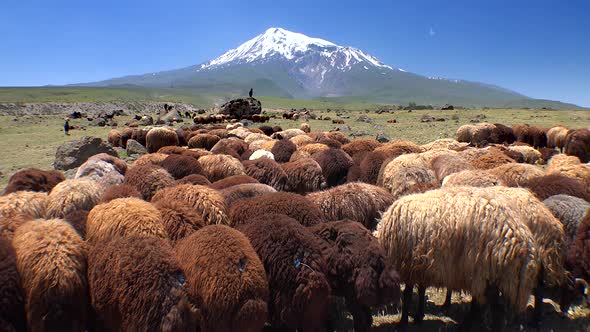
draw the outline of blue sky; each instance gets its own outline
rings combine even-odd
[[[541,0],[445,1],[441,0],[387,1],[300,0],[294,1],[110,1],[53,0],[49,1],[3,0],[0,7],[0,86],[21,86],[88,82],[131,74],[139,74],[194,65],[211,59],[272,27],[279,27],[332,41],[338,44],[358,47],[390,65],[423,75],[465,79],[500,85],[532,97],[559,100],[590,107],[590,0]]]

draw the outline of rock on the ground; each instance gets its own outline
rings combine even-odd
[[[254,98],[250,97],[248,98],[240,98],[232,100],[222,105],[219,111],[220,114],[226,114],[231,116],[235,118],[239,118],[244,115],[260,114],[262,110],[261,102]]]
[[[147,154],[147,150],[145,147],[135,140],[131,139],[130,138],[127,142],[126,151],[128,156],[135,155],[142,155]]]
[[[390,141],[390,137],[383,132],[379,132],[376,137],[376,140],[381,143],[386,143]]]
[[[358,117],[356,121],[368,123],[373,123],[373,119],[372,119],[366,115],[362,115]]]
[[[118,157],[117,153],[111,144],[100,139],[102,138],[85,136],[78,140],[70,141],[65,143],[57,148],[55,158],[53,165],[54,169],[59,170],[69,170],[78,167],[86,161],[91,156],[101,153],[106,153],[113,156]]]

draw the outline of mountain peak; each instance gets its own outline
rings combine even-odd
[[[376,58],[363,52],[357,48],[349,47],[344,47],[323,39],[310,37],[300,33],[294,32],[278,27],[271,27],[261,34],[247,41],[236,48],[228,51],[219,57],[200,66],[197,71],[219,67],[231,64],[241,64],[259,61],[264,62],[273,59],[278,59],[294,61],[298,61],[304,57],[309,57],[314,54],[324,58],[334,67],[343,70],[350,70],[354,64],[363,64],[364,68],[377,67],[392,69],[392,68],[382,63]]]

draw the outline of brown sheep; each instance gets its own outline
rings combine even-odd
[[[572,244],[569,250],[567,260],[567,266],[571,270],[574,277],[581,278],[589,282],[590,280],[590,210],[581,221],[577,230]]]
[[[16,253],[18,270],[22,287],[24,291],[27,321],[27,330],[32,331],[86,331],[89,306],[88,290],[86,277],[87,267],[86,258],[87,250],[84,242],[72,226],[60,219],[37,219],[25,223],[17,229],[12,242]]]
[[[128,127],[121,129],[121,146],[122,148],[126,148],[128,140],[132,138],[134,130],[131,128],[126,128]]]
[[[354,163],[351,157],[342,150],[332,148],[327,150],[318,152],[313,154],[312,157],[318,163],[322,169],[323,174],[326,181],[326,186],[331,187],[336,186],[345,182],[349,168],[353,166]]]
[[[0,236],[0,298],[3,298],[0,302],[0,331],[13,332],[26,330],[25,325],[25,306],[22,287],[21,289],[17,267],[15,250],[12,246],[11,241]]]
[[[119,185],[111,186],[105,190],[100,199],[100,203],[105,203],[109,202],[114,199],[120,198],[133,197],[138,198],[142,198],[141,194],[136,188],[126,184],[121,184]]]
[[[205,155],[209,155],[212,153],[208,151],[201,149],[185,149],[187,150],[183,151],[181,155],[186,156],[188,156],[198,160],[201,157]]]
[[[536,126],[521,125],[517,125],[513,127],[513,131],[517,141],[526,143],[536,148],[541,148],[547,146],[547,140],[546,129]]]
[[[360,181],[371,184],[376,184],[377,182],[379,173],[383,165],[385,165],[390,161],[395,158],[405,153],[403,149],[398,147],[394,147],[389,149],[377,151],[377,150],[367,153],[359,165],[360,169]]]
[[[456,151],[463,151],[468,147],[469,143],[462,143],[450,138],[444,138],[442,139],[438,139],[429,143],[421,145],[421,147],[424,151],[428,151],[438,149],[446,149]]]
[[[303,158],[296,161],[293,161],[283,164],[282,167],[287,176],[287,181],[284,190],[301,194],[317,191],[326,187],[326,185],[321,166],[313,159],[309,158]]]
[[[351,142],[349,138],[346,135],[339,131],[330,131],[325,133],[326,137],[330,139],[338,141],[341,145],[347,144]]]
[[[119,198],[103,204],[98,205],[91,210],[88,216],[86,224],[86,240],[91,244],[95,245],[100,241],[108,239],[117,236],[127,237],[133,235],[140,235],[167,238],[167,234],[161,220],[161,214],[152,204],[136,198]]]
[[[198,331],[198,310],[191,304],[187,293],[188,285],[181,269],[175,258],[174,250],[166,240],[147,236],[133,235],[125,238],[116,238],[103,241],[91,249],[88,258],[88,280],[92,306],[96,314],[97,325],[98,330],[115,331]]]
[[[256,217],[268,214],[284,214],[296,220],[304,226],[309,226],[317,224],[324,221],[323,215],[319,208],[311,201],[305,197],[294,193],[276,192],[241,200],[237,202],[231,207],[230,212],[231,226],[246,224]]]
[[[508,163],[488,170],[489,173],[498,177],[506,186],[513,187],[521,187],[525,183],[531,179],[538,177],[545,175],[544,174],[543,170],[539,167],[533,165],[517,163]]]
[[[306,196],[310,200],[322,211],[325,220],[331,221],[347,219],[359,222],[368,229],[374,229],[383,212],[394,202],[394,196],[383,188],[368,184],[362,183],[348,183],[322,192],[312,193]]]
[[[168,171],[169,174],[175,179],[180,179],[192,174],[200,174],[202,170],[200,163],[195,159],[191,157],[180,155],[170,155],[161,162],[160,166]]]
[[[159,165],[168,155],[167,154],[157,153],[153,153],[149,154],[146,154],[141,156],[132,163],[132,168],[149,164]]]
[[[292,141],[288,140],[278,140],[273,146],[270,151],[274,156],[276,162],[280,163],[284,163],[289,162],[292,154],[297,150],[297,146]]]
[[[218,191],[205,186],[185,184],[167,188],[160,191],[153,197],[152,202],[155,204],[161,201],[165,202],[172,201],[178,201],[189,207],[200,214],[206,225],[219,224],[229,224],[229,220],[227,212],[227,208],[223,197]]]
[[[410,141],[400,140],[399,141],[389,142],[391,143],[384,144],[376,148],[374,151],[384,151],[395,150],[400,149],[404,154],[415,153],[419,153],[424,152],[422,148],[418,145]]]
[[[550,158],[548,162],[547,168],[547,172],[550,173],[554,170],[559,168],[563,166],[567,166],[581,164],[581,162],[579,158],[575,156],[569,156],[565,154],[557,154]]]
[[[590,202],[590,193],[588,188],[582,181],[560,174],[549,174],[542,176],[533,178],[523,184],[523,186],[529,189],[541,200],[547,199],[548,197],[559,194],[564,194],[581,198],[589,202]]]
[[[366,154],[372,151],[381,145],[377,140],[373,139],[358,139],[342,146],[343,151],[350,155],[356,163],[360,163]]]
[[[578,164],[576,165],[566,165],[558,167],[553,167],[548,174],[559,174],[567,176],[582,181],[589,189],[590,192],[590,164]]]
[[[207,177],[210,182],[214,182],[234,175],[245,175],[244,168],[239,159],[227,155],[217,154],[209,155],[198,158],[202,168],[202,174]]]
[[[475,169],[473,170],[467,170],[451,174],[444,178],[442,182],[442,187],[459,186],[484,187],[490,187],[502,185],[506,185],[499,177],[484,170]]]
[[[268,312],[269,287],[264,267],[246,236],[238,231],[224,225],[211,225],[203,228],[177,243],[176,247],[177,259],[186,276],[189,285],[188,292],[198,307],[202,310],[201,331],[243,331],[254,332],[261,331],[265,324]]]
[[[222,139],[213,146],[210,151],[214,154],[225,154],[230,155],[237,158],[245,152],[250,146],[242,140],[235,138],[228,138],[226,139]]]
[[[224,189],[220,191],[224,198],[227,206],[231,207],[238,201],[244,199],[263,195],[269,193],[273,193],[277,191],[274,188],[265,184],[257,183],[247,183],[229,187]]]
[[[66,180],[56,185],[47,197],[47,216],[53,218],[62,218],[69,213],[76,210],[84,210],[89,211],[98,203],[104,190],[96,181],[88,180],[82,178],[80,179]]]
[[[188,141],[188,147],[191,148],[199,148],[207,150],[211,150],[220,139],[218,136],[209,134],[198,134],[194,136]]]
[[[259,181],[250,176],[246,175],[234,175],[236,176],[231,176],[217,181],[209,185],[210,189],[221,190],[237,185],[253,183],[259,183]]]
[[[307,135],[296,135],[288,140],[295,144],[298,148],[306,144],[314,142],[314,139]]]
[[[178,136],[175,131],[165,127],[157,127],[149,130],[146,136],[146,147],[149,153],[155,153],[161,148],[165,146],[178,146],[179,142]]]
[[[52,170],[45,171],[34,168],[27,169],[21,170],[11,176],[3,193],[4,195],[20,191],[49,192],[59,183],[65,180],[64,176],[61,172]]]
[[[310,154],[311,155],[317,152],[318,152],[330,149],[330,146],[327,145],[322,143],[312,143],[301,146],[298,150],[302,152],[306,152]]]
[[[287,183],[287,174],[277,162],[267,157],[264,157],[253,160],[242,161],[247,175],[253,177],[261,183],[266,184],[274,188],[278,191],[282,191]]]
[[[265,135],[269,136],[273,134],[274,132],[273,128],[269,126],[264,125],[257,128],[262,131]]]
[[[269,313],[270,324],[275,328],[303,331],[319,331],[326,325],[328,310],[329,298],[331,291],[326,275],[327,266],[322,254],[319,239],[309,230],[295,220],[284,215],[263,214],[248,224],[240,226],[239,230],[245,234],[256,251],[262,262],[267,273],[270,288]]]
[[[344,297],[348,310],[353,314],[355,331],[368,331],[372,324],[372,318],[371,307],[398,302],[400,294],[399,276],[396,271],[387,264],[385,253],[378,241],[370,232],[355,221],[344,220],[315,225],[309,229],[321,240],[322,253],[326,260],[327,266],[327,274],[334,296]]]
[[[478,157],[471,161],[472,166],[479,169],[485,169],[483,170],[494,168],[501,165],[508,163],[513,163],[515,161],[498,148],[492,148],[486,149],[484,154]]]
[[[124,184],[131,186],[138,190],[145,201],[150,201],[155,194],[160,190],[167,187],[175,185],[174,178],[165,169],[160,166],[152,164],[148,164],[140,166],[136,166],[130,169],[125,176],[124,180]]]
[[[576,156],[584,163],[590,162],[590,129],[583,129],[573,130],[568,133],[565,140],[564,153],[568,155]]]
[[[180,155],[188,149],[178,146],[162,146],[156,153],[171,155],[175,154]]]
[[[107,139],[108,143],[109,143],[114,147],[123,147],[121,140],[122,136],[120,131],[116,129],[112,129],[108,132]]]
[[[176,180],[176,184],[187,184],[200,185],[204,185],[206,186],[211,184],[207,178],[202,175],[198,174],[191,174],[180,179]]]
[[[86,224],[89,211],[83,210],[77,210],[71,212],[66,215],[63,220],[70,224],[73,227],[83,240],[85,239],[86,229]]]
[[[569,131],[566,127],[560,125],[547,129],[547,148],[556,148],[561,151],[564,147],[566,138]]]
[[[149,130],[148,130],[145,128],[141,129],[132,129],[132,133],[131,138],[132,139],[136,141],[145,147],[146,145],[146,137]]]
[[[173,200],[167,201],[161,200],[153,205],[161,212],[161,220],[169,239],[173,241],[173,242],[181,240],[205,226],[205,223],[200,214],[194,211],[190,207],[186,206],[181,202]]]
[[[388,163],[382,166],[378,177],[377,184],[390,192],[396,200],[402,196],[413,193],[438,187],[440,184],[434,172],[428,165],[426,161],[418,154],[404,154],[392,160]]]
[[[20,215],[28,215],[37,218],[42,218],[46,216],[47,210],[47,203],[48,195],[45,193],[26,191],[20,191],[0,197],[0,216],[9,217]]]
[[[311,154],[308,152],[301,150],[296,150],[291,156],[289,160],[289,162],[292,162],[300,160],[300,159],[311,158]]]
[[[14,214],[11,216],[5,216],[0,213],[0,238],[4,238],[10,240],[12,240],[15,231],[23,224],[28,221],[36,219],[37,218],[27,214]]]
[[[459,155],[449,154],[441,154],[433,159],[431,164],[437,178],[441,182],[447,176],[451,174],[466,170],[470,170],[474,168],[465,157]]]

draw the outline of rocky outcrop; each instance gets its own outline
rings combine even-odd
[[[113,156],[118,157],[118,154],[110,144],[97,137],[92,137],[86,136],[78,140],[67,142],[57,148],[55,158],[53,165],[54,169],[63,171],[72,169],[78,167],[86,161],[91,156],[101,153],[106,153]]]
[[[221,106],[219,113],[229,115],[235,118],[240,118],[245,115],[249,115],[260,114],[262,110],[261,103],[259,100],[249,97],[251,98],[242,98],[231,100]]]

